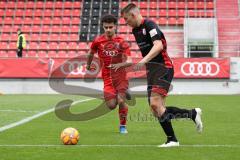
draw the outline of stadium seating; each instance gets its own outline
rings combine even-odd
[[[227,5],[228,1],[220,0],[216,2],[212,0],[162,0],[143,1],[139,0],[105,0],[101,1],[71,0],[47,0],[43,1],[27,0],[10,0],[6,1],[0,1],[0,15],[3,19],[0,23],[0,41],[2,45],[0,52],[0,56],[3,57],[10,55],[13,57],[13,52],[15,49],[17,38],[16,32],[19,27],[26,34],[28,45],[25,55],[29,57],[62,57],[69,57],[80,54],[84,54],[95,36],[103,32],[102,28],[98,27],[100,24],[100,19],[103,14],[110,13],[119,16],[120,8],[131,2],[135,3],[139,7],[142,14],[158,23],[162,29],[167,29],[166,36],[169,53],[172,57],[183,57],[183,22],[185,17],[221,17],[221,13],[215,11],[218,10],[225,11],[223,6]],[[226,39],[228,40],[227,44],[233,47],[235,52],[239,50],[239,46],[235,44],[240,42],[233,41],[239,37],[230,32],[235,32],[239,33],[239,29],[231,27],[232,31],[228,30],[226,25],[230,23],[234,25],[238,25],[239,21],[231,20],[233,21],[218,20],[219,27],[218,28],[220,34],[219,41],[220,44],[219,49],[221,50],[225,48],[223,43],[226,43]],[[135,39],[130,33],[131,29],[127,27],[123,18],[119,19],[118,33],[132,44],[133,55],[139,56],[141,54],[134,54],[140,51],[134,43]],[[232,12],[224,12],[225,15],[237,15],[238,11],[236,8],[237,4],[234,4]],[[237,0],[230,0],[235,2]],[[225,56],[221,54],[219,56]]]

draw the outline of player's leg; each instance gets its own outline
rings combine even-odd
[[[104,79],[104,96],[105,102],[107,107],[112,110],[116,108],[118,103],[117,102],[117,93],[111,81],[112,80],[106,79]]]
[[[127,119],[128,111],[128,107],[126,103],[125,102],[126,94],[124,92],[120,92],[119,94],[118,92],[118,97],[119,113],[119,118],[120,124],[119,129],[120,133],[124,133],[122,134],[128,133],[126,125],[127,125]]]

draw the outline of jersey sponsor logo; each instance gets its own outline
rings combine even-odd
[[[186,76],[214,76],[218,74],[220,70],[220,65],[215,62],[186,62],[181,65],[181,72]]]
[[[93,61],[92,62],[92,66],[94,66],[94,70],[88,71],[86,68],[86,62],[76,61],[67,61],[67,62],[62,65],[61,65],[60,69],[63,74],[68,75],[84,75],[88,74],[91,75],[95,75],[99,72],[100,68],[99,64],[97,62]]]
[[[157,30],[155,29],[151,29],[153,30],[149,30],[151,31],[149,32],[151,37],[155,37],[153,36],[157,35]]]
[[[113,57],[118,55],[118,51],[116,50],[105,50],[103,51],[104,55]]]

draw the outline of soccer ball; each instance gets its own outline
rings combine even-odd
[[[78,143],[79,137],[80,136],[78,131],[74,128],[69,127],[69,128],[64,129],[61,133],[61,139],[64,145],[74,145]]]

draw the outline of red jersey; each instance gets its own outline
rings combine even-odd
[[[94,53],[98,52],[98,56],[102,65],[102,75],[103,79],[110,78],[110,75],[116,75],[117,77],[122,76],[124,75],[125,70],[123,69],[118,69],[117,72],[107,67],[111,64],[114,64],[123,62],[126,60],[126,56],[130,56],[130,49],[128,43],[124,41],[124,39],[118,36],[115,36],[111,38],[113,39],[108,39],[105,34],[99,35],[101,36],[96,37],[92,43],[91,48],[92,49]],[[111,76],[111,77],[112,79],[113,77]]]

